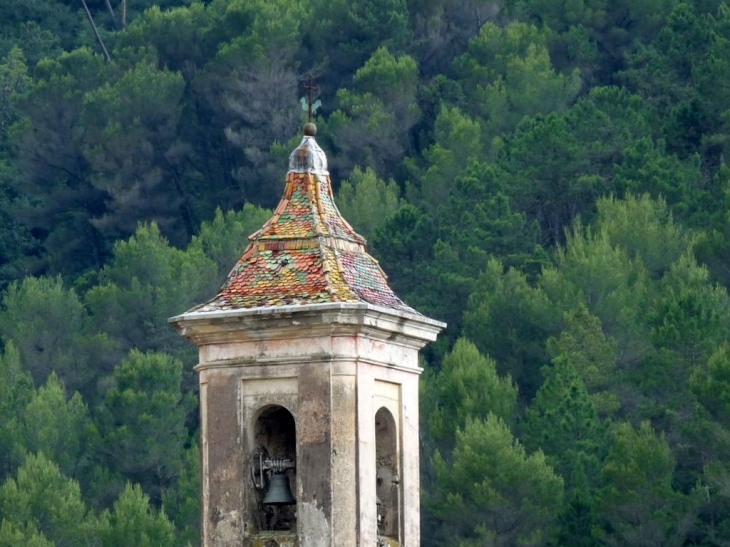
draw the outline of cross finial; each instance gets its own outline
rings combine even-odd
[[[309,73],[304,82],[304,88],[307,93],[306,104],[306,109],[308,113],[308,122],[312,121],[313,114],[321,104],[321,101],[317,100],[315,104],[314,100],[316,95],[319,91],[319,87],[315,84],[311,73]],[[303,108],[305,100],[302,98]]]

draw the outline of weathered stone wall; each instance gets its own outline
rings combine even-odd
[[[205,531],[204,536],[217,547],[232,547],[241,543],[244,523],[241,514],[244,479],[241,466],[238,461],[241,453],[241,442],[238,415],[237,380],[236,375],[223,371],[201,377],[201,385],[205,386],[206,407],[204,412],[203,435],[204,465],[203,476],[207,475],[205,482],[208,486],[206,509],[203,524]]]
[[[243,547],[298,547],[299,545],[298,538],[296,533],[278,532],[263,532],[261,533],[254,534],[244,539]]]
[[[400,483],[395,487],[400,505],[393,533],[404,547],[419,547],[418,378],[418,349],[439,330],[432,326],[419,333],[417,324],[378,313],[343,313],[337,310],[329,314],[271,314],[260,317],[221,317],[183,325],[182,332],[200,346],[200,360],[203,484],[203,547],[251,546],[293,547],[292,533],[262,532],[257,497],[249,474],[253,454],[257,449],[253,428],[262,410],[271,404],[286,408],[296,422],[296,470],[292,487],[297,501],[297,544],[303,547],[339,547],[376,546],[377,539],[375,412],[384,406],[394,418]]]

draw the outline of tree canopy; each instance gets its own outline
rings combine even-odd
[[[418,311],[449,323],[448,329],[423,353],[422,409],[423,547],[603,545],[724,546],[730,533],[730,205],[730,6],[724,0],[231,0],[87,1],[98,39],[80,3],[64,0],[5,0],[0,16],[0,546],[193,546],[199,542],[199,452],[194,349],[170,328],[166,319],[212,296],[281,197],[289,152],[297,145],[306,75],[316,80],[318,140],[327,153],[337,205],[377,257],[395,292]]]

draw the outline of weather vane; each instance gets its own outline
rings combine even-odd
[[[318,98],[314,103],[314,99],[319,90],[318,86],[314,82],[311,72],[304,81],[304,88],[307,93],[307,96],[301,98],[302,109],[308,112],[308,121],[312,123],[312,118],[316,111],[322,104]]]

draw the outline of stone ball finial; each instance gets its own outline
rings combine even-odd
[[[303,132],[305,136],[312,136],[312,137],[316,136],[317,130],[317,128],[315,124],[311,122],[309,122],[305,124],[303,128]]]

